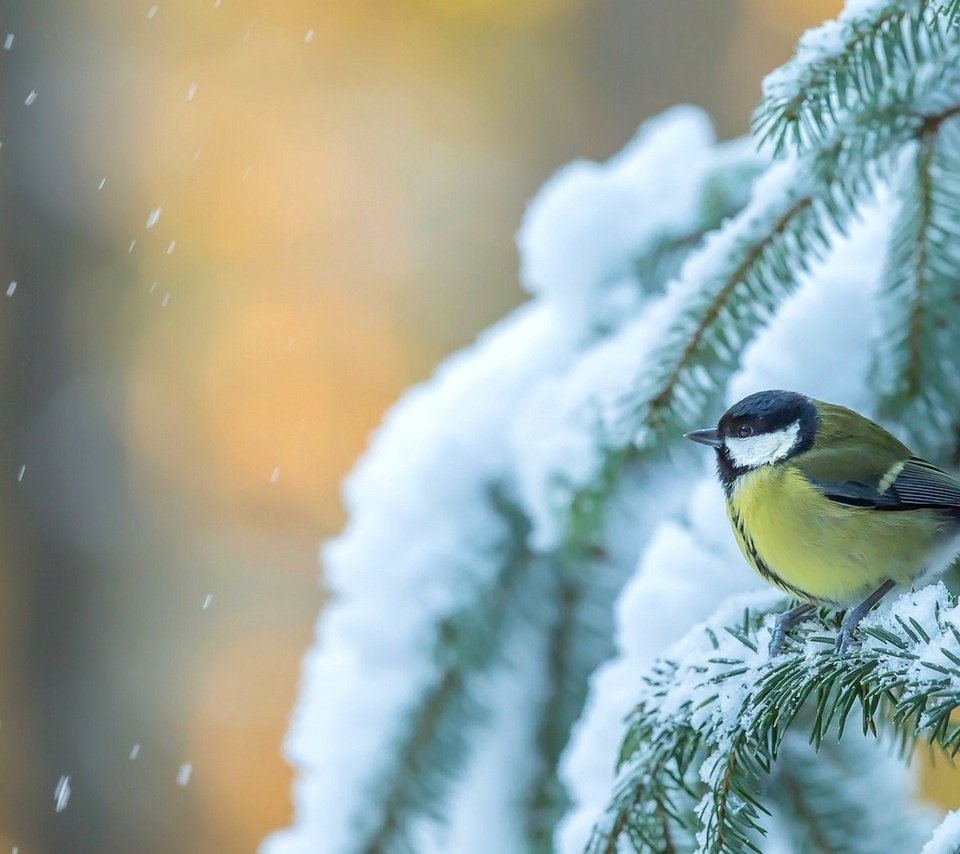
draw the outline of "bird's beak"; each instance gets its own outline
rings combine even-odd
[[[723,441],[716,428],[705,429],[692,431],[684,434],[684,438],[697,443],[717,448],[723,445]]]

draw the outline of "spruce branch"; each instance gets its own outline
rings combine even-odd
[[[771,143],[777,155],[789,146],[800,153],[821,147],[852,114],[868,115],[875,110],[885,88],[926,61],[945,68],[950,62],[943,57],[960,38],[957,11],[936,0],[894,0],[845,10],[836,21],[830,21],[801,37],[795,57],[764,80],[762,100],[755,110],[752,123],[753,133],[761,143]]]
[[[569,805],[568,795],[558,776],[558,766],[572,727],[581,714],[586,699],[589,675],[614,652],[612,639],[613,605],[626,577],[623,568],[617,567],[600,544],[606,510],[626,463],[626,453],[606,454],[591,492],[581,494],[567,519],[566,539],[550,552],[549,560],[557,576],[555,614],[548,640],[548,668],[547,691],[537,732],[540,769],[533,781],[527,807],[528,842],[531,850],[552,850],[552,830]],[[756,158],[744,152],[728,152],[704,179],[699,202],[699,222],[689,232],[668,235],[647,244],[634,263],[640,285],[648,294],[662,293],[686,257],[697,251],[707,234],[729,216],[736,214],[748,201],[750,183],[761,168]]]
[[[726,219],[739,213],[748,204],[751,185],[762,169],[760,158],[745,159],[741,157],[728,164],[720,163],[707,178],[701,190],[699,206],[700,214],[697,226],[686,233],[666,236],[652,242],[637,258],[634,265],[638,278],[647,291],[659,292],[678,275],[686,258],[700,247],[708,234],[721,226]]]
[[[540,719],[537,735],[541,766],[532,784],[528,810],[528,833],[532,851],[551,851],[552,833],[557,821],[568,806],[568,800],[556,773],[556,765],[565,746],[570,728],[579,715],[586,691],[586,683],[595,662],[582,662],[585,645],[575,643],[580,640],[576,624],[584,590],[566,572],[556,591],[555,622],[550,628],[547,669],[547,693]]]
[[[891,173],[901,151],[951,119],[960,109],[960,85],[954,86],[950,75],[940,75],[938,86],[933,65],[924,64],[884,91],[873,120],[865,114],[852,117],[835,135],[831,145],[800,160],[774,168],[790,176],[766,199],[762,184],[758,194],[763,203],[755,203],[725,225],[689,262],[675,286],[691,285],[664,337],[633,377],[631,393],[617,401],[615,418],[608,422],[607,453],[598,483],[579,491],[573,504],[570,531],[584,528],[583,520],[600,516],[618,467],[629,453],[647,454],[707,415],[723,385],[738,365],[743,348],[796,285],[798,275],[829,248],[831,230],[842,233],[856,209],[883,176]],[[756,790],[775,756],[775,741],[765,746],[746,741],[717,755],[712,766],[726,784],[710,790],[697,811],[703,829],[698,844],[706,850],[754,850],[761,822]],[[629,815],[645,817],[630,824],[630,836],[646,841],[650,850],[661,850],[668,836],[661,822],[662,816],[678,814],[662,782],[647,778],[654,794],[643,803],[630,794],[627,800]],[[687,772],[654,755],[652,761],[663,776],[682,780]]]
[[[631,442],[640,450],[657,445],[705,416],[738,363],[743,349],[784,298],[795,289],[799,276],[829,248],[829,229],[842,233],[860,203],[867,198],[881,177],[891,172],[901,150],[939,129],[960,112],[960,46],[953,53],[957,61],[947,71],[926,63],[885,90],[874,114],[855,116],[838,131],[830,145],[800,160],[774,166],[766,181],[781,185],[771,201],[763,197],[770,189],[762,182],[755,201],[712,236],[688,262],[674,287],[685,294],[680,306],[652,354],[633,375],[630,392],[617,401],[608,419],[612,427],[608,440],[611,454],[621,453]],[[957,245],[940,241],[946,252]]]
[[[956,343],[960,336],[956,283],[960,260],[960,130],[955,119],[948,123],[928,123],[901,182],[901,211],[896,219],[881,291],[882,327],[878,340],[873,377],[879,396],[878,413],[903,425],[918,449],[930,455],[945,455],[960,418],[954,414],[956,397],[960,392],[960,356]]]
[[[528,811],[532,851],[553,851],[553,829],[571,803],[558,776],[558,766],[573,726],[582,713],[587,694],[590,674],[614,653],[611,625],[613,604],[624,580],[609,556],[600,547],[583,547],[579,553],[565,552],[553,562],[561,574],[557,600],[556,618],[550,633],[548,669],[548,688],[538,730],[538,746],[542,765],[532,785]]]
[[[906,817],[900,809],[891,809],[891,804],[902,802],[904,792],[901,788],[903,753],[898,754],[894,745],[879,744],[872,738],[828,739],[815,749],[806,736],[812,724],[808,708],[801,711],[791,729],[787,731],[779,748],[777,760],[762,788],[763,800],[775,816],[766,824],[789,841],[792,850],[812,854],[872,854],[919,851],[928,837],[933,821],[922,808],[912,809],[913,815]],[[870,779],[871,783],[867,796],[857,781]]]
[[[410,829],[419,815],[441,820],[452,780],[457,778],[470,756],[470,737],[484,719],[488,703],[472,689],[472,679],[499,659],[504,629],[511,615],[523,612],[519,586],[532,557],[527,546],[529,521],[499,488],[489,490],[490,500],[507,531],[496,558],[499,568],[469,606],[438,625],[434,655],[437,666],[431,686],[404,718],[399,733],[395,758],[379,775],[379,788],[367,808],[377,821],[356,835],[354,850],[370,853],[411,851]],[[528,826],[531,846],[548,846],[553,825],[568,803],[555,772],[570,729],[582,710],[589,673],[613,651],[608,621],[601,626],[590,615],[609,612],[617,589],[612,582],[598,594],[596,583],[585,584],[582,572],[573,575],[569,568],[575,561],[582,571],[586,555],[594,555],[595,527],[584,523],[570,548],[547,557],[557,578],[558,597],[550,633],[551,662],[550,691],[545,701],[538,734],[542,768],[533,783]],[[739,162],[722,170],[724,179],[717,187],[710,183],[710,203],[703,229],[717,216],[727,215],[743,202],[744,190],[731,179],[753,173],[751,167]],[[653,241],[638,253],[637,266],[649,272],[668,269],[678,255],[688,254],[692,240],[689,234]],[[665,283],[650,276],[641,283],[647,289],[662,290]],[[602,336],[611,330],[596,330]]]
[[[526,376],[522,391],[574,385],[558,424],[574,435],[575,464],[565,468],[544,454],[544,488],[520,509],[489,486],[492,479],[522,493],[526,484],[511,442],[503,441],[502,459],[469,475],[470,510],[483,524],[452,522],[446,549],[407,561],[407,570],[427,587],[454,567],[462,545],[482,568],[476,588],[428,612],[410,636],[418,677],[391,709],[382,746],[340,815],[350,839],[330,849],[375,853],[411,851],[419,818],[444,819],[451,785],[470,757],[470,742],[492,701],[478,687],[479,677],[499,660],[515,616],[521,614],[532,561],[554,573],[537,597],[549,651],[548,691],[540,713],[537,749],[541,767],[528,800],[527,840],[544,849],[567,798],[555,772],[569,732],[584,703],[588,674],[611,652],[611,605],[626,569],[598,574],[600,533],[628,463],[646,464],[682,432],[714,412],[744,350],[880,183],[901,177],[902,153],[911,154],[884,288],[892,308],[877,374],[887,412],[917,413],[914,423],[940,424],[960,392],[960,328],[952,285],[960,265],[960,130],[960,0],[882,0],[858,3],[833,28],[806,40],[794,61],[767,82],[754,130],[794,158],[777,164],[758,181],[748,204],[736,179],[722,187],[716,217],[651,219],[633,254],[621,244],[615,262],[598,268],[616,297],[645,295],[650,316],[631,318],[614,299],[577,343],[565,345],[557,364]],[[921,731],[935,743],[957,753],[960,736],[949,724],[949,713],[960,701],[960,636],[946,600],[933,619],[901,608],[895,621],[867,620],[864,649],[840,660],[816,628],[799,632],[802,641],[772,665],[762,656],[765,604],[733,622],[729,613],[649,673],[623,745],[619,780],[610,813],[594,837],[590,850],[613,854],[621,839],[656,852],[760,850],[772,773],[790,774],[776,763],[789,735],[808,728],[815,748],[828,749],[827,735],[842,736],[857,717],[865,733],[894,728],[905,746]],[[613,377],[604,396],[574,371],[610,343],[598,363]],[[541,511],[551,528],[543,557],[534,559],[527,544],[529,523]],[[481,421],[475,433],[516,427],[509,412]],[[827,818],[811,830],[815,844],[828,849]],[[829,803],[804,801],[810,816],[829,815]],[[425,533],[441,502],[427,503],[421,517]],[[575,279],[560,290],[578,296]],[[533,457],[527,435],[518,450]],[[540,486],[536,459],[531,494]]]
[[[355,835],[354,850],[366,854],[416,851],[410,836],[411,823],[419,814],[441,819],[451,780],[455,779],[467,760],[469,735],[485,716],[485,703],[472,691],[471,678],[489,667],[499,657],[504,627],[516,607],[516,593],[532,558],[525,545],[529,526],[526,518],[495,489],[490,498],[509,526],[498,557],[500,568],[494,582],[473,606],[444,620],[438,627],[435,652],[438,667],[431,687],[423,694],[404,722],[404,732],[393,765],[384,772],[380,788],[369,796],[366,803],[376,821]]]
[[[764,652],[771,622],[763,616],[769,607],[762,601],[731,627],[732,607],[686,637],[644,677],[638,704],[630,718],[620,758],[616,790],[606,816],[594,836],[589,852],[615,851],[619,838],[633,839],[636,850],[654,851],[664,832],[652,818],[680,793],[687,794],[689,779],[699,779],[704,793],[695,809],[697,850],[707,852],[761,851],[764,782],[774,767],[786,735],[806,716],[812,746],[822,749],[828,735],[842,740],[855,715],[862,734],[883,732],[888,726],[909,743],[920,736],[952,756],[960,752],[960,728],[951,723],[950,714],[960,706],[960,607],[941,585],[901,597],[887,612],[871,616],[862,624],[863,646],[842,656],[836,652],[822,624],[804,625],[787,653],[771,661]],[[673,821],[673,832],[690,834],[689,817],[680,816]]]

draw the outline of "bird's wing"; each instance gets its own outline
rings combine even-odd
[[[895,492],[901,504],[905,506],[949,507],[960,508],[960,481],[932,464],[919,458],[912,457],[905,464],[891,486],[891,490]]]
[[[923,508],[935,508],[960,510],[960,481],[932,464],[916,456],[893,464],[877,478],[875,471],[865,478],[847,479],[824,479],[822,467],[815,465],[805,467],[802,463],[798,466],[812,483],[828,498],[842,504],[879,510],[915,510]],[[813,469],[821,468],[819,477]]]

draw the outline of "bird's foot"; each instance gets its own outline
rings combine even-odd
[[[768,645],[768,657],[772,659],[780,655],[783,649],[786,638],[786,630],[778,618],[771,635],[770,641]]]
[[[887,580],[882,585],[863,601],[854,607],[849,609],[843,618],[839,632],[836,639],[836,650],[840,655],[861,647],[861,642],[854,636],[854,632],[861,621],[884,595],[894,588],[895,584],[892,580]]]
[[[857,624],[848,626],[845,619],[836,637],[835,648],[838,653],[842,655],[857,649],[862,645],[861,641],[853,635]]]
[[[782,651],[788,632],[810,612],[815,608],[812,604],[804,603],[777,616],[768,647],[768,655],[771,659],[777,657]]]

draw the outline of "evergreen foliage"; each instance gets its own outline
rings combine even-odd
[[[772,662],[764,652],[772,621],[746,608],[739,623],[715,622],[703,629],[701,642],[689,638],[681,656],[661,658],[646,677],[636,710],[631,715],[620,758],[620,776],[609,814],[591,842],[589,854],[616,852],[619,839],[626,836],[637,850],[665,851],[692,846],[703,852],[762,852],[764,783],[772,769],[786,737],[802,716],[812,745],[819,750],[829,737],[839,739],[853,726],[863,735],[894,727],[901,752],[908,756],[918,736],[952,756],[960,751],[960,727],[951,724],[950,715],[960,704],[960,608],[941,586],[900,602],[888,616],[871,618],[861,627],[866,639],[862,647],[842,656],[834,650],[834,633],[824,633],[822,620],[797,632],[790,649]],[[843,824],[848,830],[861,823],[849,816],[823,824],[826,833]],[[893,850],[889,838],[877,850]],[[844,779],[846,789],[860,781]],[[873,834],[877,828],[865,828],[857,832]]]
[[[894,224],[883,284],[884,326],[875,360],[874,381],[882,416],[902,423],[917,448],[942,459],[957,447],[960,335],[959,171],[957,114],[960,110],[960,43],[954,3],[874,3],[865,16],[848,15],[830,34],[842,46],[836,51],[799,50],[796,58],[768,80],[753,128],[781,156],[792,150],[823,183],[827,193],[826,214],[840,230],[864,193],[893,174],[900,212]],[[914,615],[895,616],[896,624],[863,626],[871,641],[850,655],[835,654],[819,627],[806,633],[807,643],[774,661],[747,662],[758,653],[757,616],[746,613],[740,625],[709,628],[710,647],[700,659],[682,665],[664,658],[648,674],[644,694],[630,720],[620,759],[620,777],[608,816],[591,840],[590,852],[614,852],[622,838],[641,851],[668,851],[687,844],[708,852],[763,851],[763,789],[785,736],[801,714],[812,711],[811,743],[819,749],[829,733],[841,737],[856,710],[863,734],[892,726],[907,753],[918,735],[952,755],[960,749],[960,729],[950,724],[950,713],[960,705],[956,609],[945,618],[946,598],[938,600],[934,631],[923,627]],[[745,687],[732,715],[722,721],[705,715],[731,680]],[[748,655],[719,651],[721,630],[736,641]],[[698,688],[673,712],[672,695],[691,692],[690,678]],[[803,265],[807,246],[801,243],[799,256],[788,260],[793,270]],[[807,47],[820,44],[816,33],[806,36]]]
[[[450,813],[470,789],[476,739],[498,706],[482,678],[529,652],[510,648],[511,629],[525,623],[539,639],[541,683],[531,704],[532,753],[502,771],[523,778],[523,795],[508,807],[519,816],[516,851],[549,851],[572,800],[560,770],[574,724],[583,716],[592,674],[616,652],[614,605],[654,527],[677,505],[657,484],[658,472],[689,472],[674,446],[682,432],[714,421],[744,353],[812,269],[879,198],[896,207],[879,295],[881,331],[872,354],[871,385],[877,415],[910,436],[918,450],[946,462],[960,442],[960,2],[854,0],[840,18],[804,36],[793,59],[767,79],[752,125],[762,156],[700,145],[701,171],[688,181],[692,203],[681,217],[638,202],[637,210],[654,210],[627,247],[609,249],[608,267],[582,272],[585,282],[552,282],[574,257],[577,234],[553,237],[574,247],[534,266],[535,307],[498,329],[401,409],[358,477],[370,480],[351,502],[352,525],[330,554],[343,601],[325,618],[294,732],[292,754],[305,771],[298,785],[298,825],[267,843],[272,852],[393,852],[447,850]],[[766,660],[767,614],[786,605],[771,593],[734,614],[729,607],[639,676],[611,803],[589,842],[589,852],[763,851],[765,834],[778,834],[797,850],[899,852],[918,848],[923,822],[895,822],[848,782],[850,767],[879,767],[888,757],[848,731],[895,736],[906,753],[918,735],[950,753],[960,750],[960,733],[948,720],[960,700],[960,613],[942,590],[898,602],[892,616],[865,621],[863,647],[841,658],[820,619],[806,624],[783,658]],[[377,723],[371,748],[341,755],[334,741],[354,716]],[[411,627],[384,625],[382,603],[390,594],[421,607]],[[403,646],[411,675],[392,696],[381,697],[376,678],[390,680],[394,650]],[[639,494],[643,509],[629,536],[616,523]],[[418,483],[425,497],[382,496],[397,481]],[[345,688],[328,684],[344,659],[360,676]],[[393,457],[420,442],[419,457],[398,467],[388,452],[393,434]],[[636,144],[650,161],[666,156],[649,136]],[[871,831],[856,837],[850,814],[871,814]],[[505,400],[471,411],[475,397],[498,394]],[[559,450],[539,447],[543,435],[560,434]],[[614,184],[635,167],[611,162]],[[383,519],[398,516],[403,537],[385,529]],[[571,183],[602,180],[589,172],[565,177]],[[902,805],[903,794],[890,782],[889,802]],[[811,732],[812,749],[796,738],[799,730]],[[360,571],[375,581],[351,586]],[[607,237],[594,223],[587,238]],[[344,763],[345,782],[329,765]],[[781,816],[802,811],[800,824]]]

